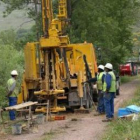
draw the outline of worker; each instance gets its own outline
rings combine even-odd
[[[103,86],[105,74],[104,73],[104,66],[103,65],[99,65],[98,68],[98,73],[96,77],[94,78],[92,78],[85,82],[92,83],[96,84],[97,82],[98,96],[98,102],[97,113],[94,114],[94,116],[96,116],[101,115],[105,113],[104,101],[103,92]]]
[[[94,116],[96,116],[101,115],[105,113],[104,101],[103,92],[103,86],[105,74],[104,71],[104,66],[103,65],[99,65],[98,67],[97,82],[98,96],[98,102],[97,113],[94,114]]]
[[[16,87],[16,81],[18,74],[19,73],[15,70],[14,69],[11,73],[11,78],[7,81],[7,85],[8,91],[7,96],[9,99],[9,106],[13,106],[17,104],[17,95],[18,95]],[[15,111],[9,111],[10,120],[15,120],[16,116],[15,118]]]
[[[105,70],[106,74],[105,75],[103,87],[104,95],[104,103],[105,107],[106,119],[102,120],[104,122],[112,121],[114,117],[114,98],[116,90],[116,79],[115,75],[113,71],[113,67],[112,64],[108,63],[105,66]]]

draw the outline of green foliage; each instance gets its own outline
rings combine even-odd
[[[7,45],[11,45],[11,43],[14,47],[16,49],[20,51],[21,49],[22,51],[27,42],[31,42],[36,41],[36,35],[35,26],[34,26],[29,30],[23,29],[19,29],[16,33],[15,31],[11,29],[12,30],[6,30],[1,32],[0,35],[0,44]]]
[[[34,27],[30,30],[21,29],[16,32],[15,31],[11,29],[12,30],[6,30],[0,33],[0,57],[1,55],[0,64],[0,84],[0,90],[1,94],[0,99],[0,106],[5,106],[7,103],[7,101],[5,97],[6,95],[6,87],[7,81],[10,77],[10,72],[15,69],[17,70],[19,74],[18,79],[17,85],[19,88],[20,91],[20,86],[22,81],[22,77],[24,64],[23,49],[27,42],[31,41],[35,41],[36,40],[35,31]]]
[[[10,72],[15,69],[18,71],[19,75],[18,81],[20,81],[23,70],[23,62],[24,64],[23,57],[23,52],[21,51],[17,51],[17,50],[13,48],[15,47],[12,45],[0,45],[0,57],[1,55],[0,63],[0,67],[1,65],[0,70],[0,94],[1,92],[0,101],[0,106],[4,106],[6,102],[2,102],[6,100],[5,97],[6,93],[7,81],[10,77]]]
[[[128,139],[133,140],[131,139],[135,140],[139,140],[140,138],[140,120],[136,121],[131,121],[120,119],[113,122],[112,121],[109,125],[109,129],[108,127],[106,134],[103,138],[103,140],[123,140]],[[139,88],[136,93],[135,97],[130,101],[126,103],[125,102],[125,106],[133,104],[140,106],[140,88]]]
[[[105,138],[102,139],[105,140],[115,140],[113,139],[119,140],[123,140],[128,139],[133,140],[131,139],[135,140],[139,140],[140,138],[140,133],[139,135],[140,127],[140,123],[139,119],[138,121],[131,122],[133,121],[123,120],[118,120],[115,122],[110,124],[112,125],[110,125],[112,128]]]
[[[0,94],[1,92],[0,101],[0,106],[6,106],[8,102],[9,101],[5,98],[7,90],[6,89],[7,85],[7,81],[10,77],[10,72],[15,69],[17,70],[19,74],[18,79],[17,85],[20,91],[21,86],[23,70],[24,65],[23,50],[24,46],[27,42],[36,40],[35,31],[34,27],[30,30],[21,29],[16,32],[13,30],[6,30],[0,33],[0,57],[1,55],[0,64],[0,85]]]
[[[135,0],[105,0],[107,1],[102,0],[98,1],[99,0],[76,0],[72,0],[72,11],[71,24],[68,32],[72,43],[80,43],[85,41],[90,42],[94,44],[94,46],[99,47],[101,48],[101,52],[102,58],[100,61],[98,58],[98,63],[102,63],[104,64],[107,62],[111,62],[114,66],[114,68],[118,68],[118,65],[122,63],[129,57],[133,47],[132,36],[132,31],[131,27],[135,22],[136,21],[139,9],[139,1]],[[40,36],[41,34],[41,19],[38,18],[42,16],[37,16],[34,12],[35,10],[31,7],[26,6],[28,5],[30,1],[13,0],[9,1],[5,0],[2,0],[8,4],[7,9],[7,13],[11,13],[8,11],[11,11],[15,9],[19,9],[24,7],[28,7],[30,17],[38,19],[40,19],[36,21],[37,25],[36,31]],[[57,5],[58,1],[57,0],[53,0],[53,5],[54,11],[56,14],[57,10]]]
[[[37,40],[36,33],[35,28],[34,30],[35,26],[34,26],[29,30],[21,29],[16,32],[16,39],[15,43],[14,43],[17,50],[19,50],[23,49],[27,42],[33,42]]]
[[[15,34],[14,30],[7,30],[0,33],[0,43],[5,45],[8,44],[14,44],[14,43],[16,40],[16,32]]]
[[[132,37],[132,26],[135,22],[137,18],[140,4],[138,0],[102,0],[72,0],[72,11],[71,24],[68,32],[72,43],[80,43],[85,41],[90,42],[94,44],[94,46],[99,47],[101,48],[101,52],[102,58],[100,61],[98,58],[98,63],[102,63],[104,64],[107,62],[111,62],[114,66],[114,68],[118,68],[119,64],[123,63],[130,55],[132,51],[133,46]],[[35,14],[35,10],[33,4],[31,5],[33,6],[28,6],[31,1],[29,0],[0,0],[7,4],[7,8],[5,12],[5,16],[6,15],[12,12],[13,10],[18,9],[24,9],[28,10],[28,13],[31,18],[36,19],[36,24],[37,24],[31,32],[26,35],[26,37],[21,39],[17,42],[18,46],[23,45],[24,45],[26,41],[35,40],[35,35],[37,32],[40,37],[42,32],[41,29],[42,26],[41,21],[41,13]],[[58,1],[57,0],[53,0],[53,5],[55,14],[57,11],[57,5]]]
[[[72,18],[71,22],[72,22],[70,30],[70,37],[72,42],[74,43],[83,42],[86,40],[87,42],[91,42],[96,46],[100,47],[102,52],[102,60],[98,63],[103,63],[110,62],[117,67],[121,63],[126,60],[126,58],[131,51],[133,46],[131,39],[132,31],[131,27],[134,23],[136,20],[139,4],[136,0],[112,0],[105,0],[107,1],[102,0],[98,1],[98,0],[81,0],[79,1],[73,2],[72,9],[73,9],[72,14]]]
[[[122,76],[121,78],[121,82],[122,84],[125,83],[129,82],[133,80],[137,77],[138,79],[138,76]]]

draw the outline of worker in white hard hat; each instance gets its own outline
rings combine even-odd
[[[104,66],[103,65],[99,65],[98,67],[97,82],[98,96],[98,102],[97,113],[94,114],[94,116],[96,116],[101,115],[105,113],[104,101],[103,92],[103,86],[105,74],[104,71]]]
[[[93,78],[92,78],[85,82],[91,83],[95,83],[93,84],[97,83],[98,95],[98,102],[97,113],[94,114],[94,116],[96,116],[101,115],[105,113],[104,101],[103,92],[103,86],[105,74],[104,71],[104,66],[103,65],[99,65],[98,68],[98,72],[97,77]]]
[[[16,81],[18,74],[19,73],[15,70],[14,69],[11,73],[11,77],[7,82],[7,87],[8,91],[7,96],[9,99],[9,106],[13,106],[17,104],[17,100],[18,92],[16,86]],[[15,111],[9,111],[10,120],[15,120],[16,116],[15,118]]]
[[[115,75],[113,71],[113,67],[112,64],[108,63],[105,66],[105,72],[106,72],[103,86],[104,96],[104,103],[105,107],[106,119],[103,120],[103,122],[105,122],[112,121],[114,117],[114,100],[116,89],[116,79]]]

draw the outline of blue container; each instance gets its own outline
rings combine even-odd
[[[122,117],[126,115],[132,114],[133,113],[129,111],[125,108],[119,108],[118,111],[118,117]]]

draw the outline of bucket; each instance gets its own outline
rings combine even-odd
[[[20,124],[13,124],[12,127],[12,134],[16,135],[20,135],[22,131],[22,125]]]
[[[45,121],[45,116],[43,114],[39,114],[38,116],[37,114],[37,123],[39,124],[43,124]]]

